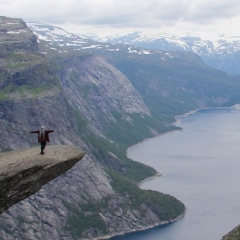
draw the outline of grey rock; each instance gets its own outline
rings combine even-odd
[[[1,36],[0,47],[1,51],[0,52],[0,57],[5,56],[6,53],[13,50],[18,50],[16,51],[25,50],[30,51],[34,50],[38,50],[37,38],[36,37],[28,28],[24,21],[16,18],[0,17],[0,38]]]
[[[77,162],[81,160],[86,153],[73,146],[60,145],[48,146],[44,156],[39,154],[39,147],[0,153],[0,183],[1,187],[0,200],[0,213],[6,210],[13,205],[34,194],[45,184],[72,168]]]
[[[62,65],[61,73],[58,73],[62,87],[71,105],[86,118],[89,127],[96,135],[104,137],[106,130],[102,125],[103,122],[107,126],[118,120],[113,115],[114,111],[120,113],[121,117],[130,122],[132,121],[130,114],[150,115],[150,111],[139,94],[127,78],[119,71],[102,58],[90,55],[89,56],[85,56],[78,59],[72,59]]]

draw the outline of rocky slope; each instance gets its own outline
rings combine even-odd
[[[195,54],[188,52],[163,52],[159,53],[153,53],[143,57],[142,55],[128,56],[118,53],[113,54],[109,53],[104,54],[110,63],[127,76],[134,86],[142,96],[147,105],[154,114],[159,114],[159,117],[168,116],[175,116],[191,110],[192,109],[219,106],[228,106],[236,104],[240,96],[238,90],[240,85],[239,78],[234,78],[229,76],[224,72],[210,68]]]
[[[0,153],[0,181],[1,185],[0,204],[0,214],[7,210],[9,207],[34,194],[44,185],[67,171],[83,158],[86,153],[73,146],[53,145],[47,148],[45,156],[39,155],[39,147],[31,148],[22,150],[18,150],[2,153]]]
[[[12,207],[1,216],[0,221],[0,239],[87,239],[147,228],[157,224],[169,222],[183,214],[185,210],[185,206],[173,197],[155,192],[142,190],[137,187],[137,183],[147,177],[156,173],[153,169],[142,164],[131,161],[124,154],[127,146],[152,135],[149,128],[157,128],[158,122],[151,117],[151,112],[138,92],[124,75],[103,59],[86,53],[72,51],[47,42],[37,45],[37,39],[22,20],[1,17],[0,24],[0,46],[4,51],[0,58],[0,147],[2,151],[29,147],[37,144],[35,136],[29,134],[30,130],[35,130],[44,125],[56,131],[50,136],[52,144],[73,144],[88,152],[88,156],[64,175],[43,186],[38,193]]]

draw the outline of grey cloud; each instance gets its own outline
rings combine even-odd
[[[29,21],[47,22],[59,24],[69,23],[89,25],[102,25],[114,27],[155,27],[161,25],[173,25],[180,21],[200,24],[209,22],[213,22],[217,19],[230,18],[238,16],[240,8],[240,2],[236,0],[151,0],[123,0],[119,1],[113,0],[50,0],[31,0],[26,1],[18,0],[1,0],[0,5],[0,15],[5,15],[11,17],[19,17]]]
[[[200,23],[203,22],[211,22],[216,20],[217,19],[222,19],[226,18],[227,19],[232,18],[239,15],[240,6],[240,2],[235,0],[229,1],[224,0],[220,1],[205,1],[196,3],[192,6],[184,17],[185,22],[186,21],[192,21]]]

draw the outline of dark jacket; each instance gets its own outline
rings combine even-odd
[[[54,130],[45,130],[45,135],[43,136],[40,135],[40,130],[36,130],[38,131],[31,131],[31,133],[37,133],[38,135],[38,142],[50,142],[49,135],[49,133],[54,132]]]

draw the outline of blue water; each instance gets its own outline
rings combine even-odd
[[[184,130],[167,134],[154,138],[145,141],[132,147],[128,150],[128,156],[133,159],[153,167],[159,172],[164,176],[145,182],[142,186],[143,189],[151,189],[173,195],[184,203],[187,208],[187,212],[184,218],[177,222],[163,227],[156,228],[143,232],[131,234],[113,238],[115,240],[218,240],[240,223],[240,110],[231,108],[227,109],[211,109],[199,111],[194,114],[179,118],[180,122],[178,125]]]

